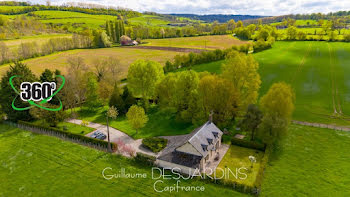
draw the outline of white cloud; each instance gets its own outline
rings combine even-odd
[[[271,16],[278,15],[304,13],[311,13],[318,12],[325,13],[343,10],[350,10],[350,0],[86,0],[70,0],[66,1],[62,0],[50,0],[54,4],[61,4],[67,2],[81,2],[92,3],[130,8],[137,11],[152,11],[160,13],[183,13],[206,14],[232,14],[267,15]],[[45,4],[46,0],[32,0],[29,2]]]

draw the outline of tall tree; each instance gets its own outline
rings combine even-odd
[[[147,122],[148,122],[148,118],[143,108],[135,105],[131,106],[126,115],[129,123],[136,131],[136,135],[138,134],[138,130],[144,127]]]
[[[98,85],[97,80],[94,75],[90,74],[88,74],[86,90],[86,100],[84,105],[91,111],[96,109],[96,108],[101,106],[101,105],[98,94]]]
[[[130,65],[128,72],[128,83],[127,85],[129,89],[135,97],[141,97],[146,100],[152,98],[154,98],[155,94],[155,90],[156,86],[158,83],[164,76],[163,68],[162,67],[158,62],[141,60],[136,61]]]
[[[54,77],[54,73],[50,70],[49,69],[45,69],[44,71],[40,76],[40,81],[43,82],[51,82],[55,81]]]
[[[254,141],[255,134],[258,127],[262,120],[263,116],[262,112],[260,110],[257,105],[251,104],[250,104],[244,117],[240,123],[241,128],[251,132],[251,141]]]
[[[9,83],[9,79],[13,76],[17,75],[20,76],[13,79],[13,84],[16,89],[20,92],[20,84],[23,82],[33,82],[37,81],[36,77],[28,67],[28,66],[20,62],[15,62],[9,69],[6,73],[1,79],[0,86],[0,104],[3,111],[7,116],[8,119],[13,121],[24,120],[29,120],[32,118],[28,110],[21,111],[17,111],[12,108],[12,102],[16,97],[15,103],[14,101],[15,107],[29,107],[29,104],[27,102],[23,102],[20,98],[17,98],[17,95],[11,87]]]
[[[272,85],[266,94],[261,98],[260,102],[260,106],[263,112],[264,116],[262,120],[262,129],[260,129],[262,139],[266,143],[270,144],[274,144],[286,134],[287,128],[291,120],[294,109],[295,95],[293,90],[290,85],[283,82],[279,82]]]
[[[248,55],[234,51],[227,55],[226,59],[222,66],[222,76],[226,79],[233,83],[234,88],[239,92],[240,100],[241,104],[240,109],[241,111],[246,109],[248,105],[256,103],[261,82],[259,73],[258,72],[259,65],[251,55]]]

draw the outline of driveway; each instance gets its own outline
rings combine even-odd
[[[143,153],[149,155],[157,157],[156,156],[158,155],[147,149],[142,146],[142,139],[135,140],[123,132],[111,127],[109,127],[110,139],[111,142],[115,143],[120,139],[125,145],[129,145],[137,152]],[[107,126],[101,124],[90,122],[89,122],[87,126],[95,129],[98,130],[103,133],[107,136]],[[83,120],[75,119],[70,119],[66,121],[72,123],[76,124],[81,125],[82,121]],[[85,135],[89,137],[92,135],[94,131],[92,132]],[[130,155],[123,154],[123,155],[128,156]],[[106,139],[103,141],[107,141],[107,137]]]

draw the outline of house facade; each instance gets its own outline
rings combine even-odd
[[[195,172],[205,172],[206,168],[214,159],[219,157],[219,149],[221,146],[221,140],[223,132],[210,120],[204,124],[187,135],[168,137],[168,144],[167,146],[158,157],[156,163],[159,166],[165,168],[170,168],[179,171],[186,174],[192,174]]]

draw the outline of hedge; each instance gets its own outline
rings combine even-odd
[[[152,151],[156,153],[157,152],[161,151],[162,150],[166,147],[167,143],[167,139],[154,137],[149,137],[151,138],[146,138],[142,140],[142,144],[146,147]]]
[[[256,187],[260,188],[260,187],[262,183],[263,177],[266,167],[267,167],[271,152],[272,152],[272,150],[271,146],[267,146],[265,150],[265,152],[260,164],[260,167],[257,175],[254,184]]]
[[[17,123],[20,124],[27,126],[43,129],[50,131],[56,132],[57,134],[61,134],[65,137],[74,139],[78,139],[82,142],[89,143],[102,146],[106,148],[108,147],[108,142],[94,138],[87,137],[82,135],[71,133],[70,132],[55,128],[41,125],[39,125],[29,122],[18,120]],[[111,146],[116,152],[117,148],[117,144],[113,143],[111,143]]]
[[[144,153],[137,152],[137,153],[134,159],[135,159],[135,161],[145,164],[152,166],[153,166],[155,161],[156,161],[156,157],[144,154]]]
[[[265,144],[252,141],[248,141],[240,139],[234,138],[231,139],[231,144],[243,147],[255,149],[263,151],[265,151],[266,146]]]

